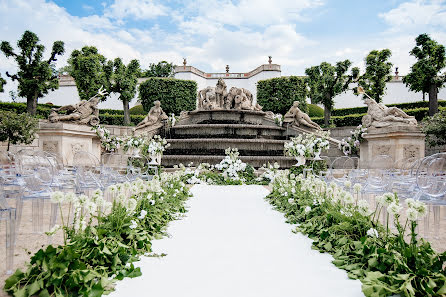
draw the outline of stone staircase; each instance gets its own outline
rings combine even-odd
[[[297,162],[294,158],[284,156],[283,150],[285,142],[291,137],[308,131],[301,128],[289,127],[285,128],[277,126],[274,121],[265,112],[241,110],[213,110],[209,111],[194,111],[182,116],[175,126],[164,132],[170,146],[164,153],[162,160],[162,165],[168,167],[181,163],[186,165],[192,162],[195,166],[200,163],[217,164],[223,159],[227,148],[238,148],[241,160],[255,167],[260,167],[264,164],[278,162],[282,168],[288,168]],[[340,152],[337,148],[337,140],[331,139],[331,148],[325,155],[332,157],[341,156]]]

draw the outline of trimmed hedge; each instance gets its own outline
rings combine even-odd
[[[154,101],[158,100],[161,102],[161,106],[164,112],[168,114],[174,113],[178,115],[182,111],[187,111],[194,110],[196,106],[197,88],[197,82],[190,80],[185,80],[170,78],[157,78],[153,77],[148,79],[139,85],[139,95],[140,101],[145,110],[149,111],[152,106]]]
[[[99,116],[101,125],[115,125],[124,126],[124,117],[123,115],[111,114],[100,114]],[[132,125],[136,125],[143,120],[145,116],[141,115],[131,115],[130,117]]]
[[[362,117],[367,113],[362,113],[360,114],[352,114],[344,116],[332,116],[331,121],[336,127],[351,126],[356,126],[362,123]],[[429,107],[425,108],[417,108],[413,109],[405,110],[406,113],[411,116],[415,116],[418,122],[419,122],[429,115]],[[315,117],[311,119],[320,125],[324,124],[324,117]],[[446,110],[446,106],[441,106],[438,110]]]
[[[387,107],[395,106],[399,108],[405,110],[403,111],[421,108],[428,108],[429,106],[429,102],[427,101],[419,101],[417,102],[404,103],[392,104],[386,104]],[[343,116],[353,114],[357,114],[366,113],[367,111],[367,106],[362,106],[364,107],[344,108],[340,109],[336,109],[332,111],[332,116]],[[441,106],[446,107],[446,101],[442,100],[438,101],[439,106]]]
[[[315,104],[307,104],[308,106],[308,115],[311,117],[323,117],[324,115],[324,109]]]
[[[145,111],[142,105],[135,105],[134,107],[130,108],[129,112],[130,112],[131,115],[147,115],[148,111]]]
[[[299,101],[301,110],[307,113],[308,109],[306,99],[308,93],[305,78],[296,76],[291,76],[287,77],[281,77],[257,81],[257,103],[262,106],[264,111],[271,111],[275,113],[285,114],[291,107],[294,101]]]

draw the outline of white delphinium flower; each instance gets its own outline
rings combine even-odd
[[[78,199],[75,193],[73,192],[69,192],[65,193],[65,201],[73,203],[75,203]]]
[[[344,194],[343,201],[348,204],[352,204],[356,201],[355,200],[352,194],[348,192],[344,192]]]
[[[127,181],[123,183],[123,188],[127,190],[129,190],[131,186],[131,183]]]
[[[395,202],[392,202],[387,208],[388,213],[395,216],[396,215],[397,215],[401,212],[402,208],[402,207],[399,203]]]
[[[362,187],[361,184],[357,183],[353,185],[353,189],[355,192],[356,193],[362,192],[361,191]]]
[[[44,233],[49,236],[53,236],[57,231],[61,229],[61,226],[57,224],[55,225],[47,232]]]
[[[85,220],[81,220],[79,226],[80,230],[83,231],[86,229],[87,225],[86,221]]]
[[[309,213],[311,211],[311,207],[310,206],[306,206],[308,207],[305,207],[304,211],[306,212],[304,213]]]
[[[406,213],[407,218],[411,221],[415,221],[418,220],[418,211],[416,209],[412,208],[408,207],[410,208],[407,208]]]
[[[387,192],[389,193],[384,193],[382,197],[383,197],[382,203],[384,206],[388,206],[392,203],[394,202],[398,203],[398,201],[394,193]]]
[[[89,214],[93,214],[95,213],[97,209],[97,205],[94,201],[90,200],[88,200],[85,204],[85,208]]]
[[[348,189],[351,187],[351,181],[348,180],[344,182],[344,187]]]
[[[135,220],[131,220],[131,225],[128,227],[131,229],[135,229],[138,225],[136,221]]]
[[[293,198],[289,198],[288,201],[289,204],[295,204],[295,202]]]
[[[135,199],[131,198],[129,199],[128,199],[127,203],[127,207],[126,207],[128,212],[130,213],[134,211],[135,210],[137,205],[137,201]]]
[[[140,215],[139,214],[138,219],[142,220],[143,219],[144,219],[147,214],[147,211],[145,210],[141,210]]]
[[[359,200],[357,205],[358,207],[358,211],[361,215],[366,216],[370,215],[371,211],[370,210],[368,201],[362,199],[360,200]]]
[[[367,235],[370,237],[379,238],[379,235],[377,230],[373,228],[371,228],[367,231]]]
[[[56,192],[52,192],[50,196],[50,199],[52,203],[61,203],[63,202],[65,198],[65,194],[64,193],[59,191],[54,191]]]

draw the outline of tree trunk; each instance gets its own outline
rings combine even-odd
[[[331,112],[327,106],[324,106],[324,123],[326,127],[328,127],[330,123]]]
[[[429,87],[429,116],[433,116],[434,114],[438,112],[438,99],[437,101],[438,87],[435,85],[437,84],[432,83]]]
[[[27,113],[31,114],[29,115],[34,115],[36,114],[37,104],[37,96],[30,96],[28,97],[27,98]]]
[[[129,101],[127,99],[123,99],[123,103],[124,117],[124,125],[128,126],[130,125],[130,121],[129,106]]]
[[[425,92],[423,91],[422,101],[425,102]]]

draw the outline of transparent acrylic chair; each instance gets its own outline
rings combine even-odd
[[[416,198],[428,204],[429,210],[425,218],[425,237],[430,237],[429,227],[431,227],[430,222],[431,213],[433,216],[433,237],[439,238],[440,224],[441,217],[440,216],[441,208],[446,205],[446,153],[439,153],[426,158],[423,160],[417,170],[416,180],[418,193]]]
[[[332,177],[334,182],[340,185],[345,185],[343,184],[347,181],[351,181],[350,172],[356,168],[355,160],[347,156],[342,156],[335,159],[334,159],[331,165],[330,171],[331,177]]]
[[[366,187],[365,192],[372,193],[376,194],[385,192],[390,191],[391,181],[391,172],[393,168],[394,160],[388,155],[377,155],[368,166],[366,175]]]
[[[141,156],[132,156],[127,159],[127,175],[126,175],[129,180],[132,181],[138,178],[143,179],[148,179],[149,167],[148,169],[149,163],[148,159],[144,156],[140,155]]]
[[[5,244],[5,256],[6,274],[12,274],[13,265],[14,257],[14,250],[16,239],[16,209],[9,206],[6,200],[4,187],[6,179],[0,174],[0,224],[1,226],[3,221],[5,224],[5,236],[4,240]]]
[[[43,232],[43,225],[45,201],[49,201],[52,191],[51,187],[53,181],[54,171],[53,167],[47,157],[41,152],[36,152],[24,151],[16,155],[16,163],[17,173],[19,177],[19,182],[22,186],[22,192],[17,201],[17,220],[19,224],[22,218],[24,202],[28,200],[32,200],[32,211],[33,231],[37,233]],[[51,214],[55,206],[51,204]],[[52,219],[50,217],[50,228],[52,227],[51,224]]]
[[[330,157],[326,156],[322,156],[320,157],[322,160],[318,161],[323,163],[322,168],[319,168],[319,171],[317,172],[317,176],[321,179],[327,182],[331,179],[330,170],[332,163]],[[316,173],[316,167],[315,169],[316,162],[313,161],[312,166],[313,172]]]
[[[100,173],[101,169],[99,160],[95,156],[88,152],[83,151],[79,151],[74,155],[73,160],[73,164],[76,183],[76,194],[84,194],[89,196],[90,192],[99,189],[104,189],[104,188],[100,181]]]

